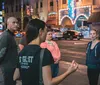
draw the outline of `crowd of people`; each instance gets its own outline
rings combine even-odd
[[[40,79],[39,81],[40,75],[40,54],[42,49],[44,49],[44,51],[42,63],[42,85],[57,85],[61,82],[67,77],[78,69],[78,64],[74,59],[68,69],[62,74],[60,75],[58,75],[59,71],[59,62],[61,59],[61,53],[59,48],[56,42],[52,40],[52,29],[48,29],[46,23],[43,21],[39,19],[31,19],[27,24],[26,28],[26,32],[25,36],[23,36],[18,46],[16,43],[14,35],[14,32],[18,30],[19,28],[18,20],[14,17],[9,17],[7,21],[7,29],[4,31],[0,37],[0,85],[16,85],[16,81],[20,79],[22,81],[22,85],[40,85]],[[92,25],[91,29],[90,34],[91,41],[88,43],[86,53],[86,59],[87,71],[87,75],[89,80],[89,84],[92,85],[97,85],[100,72],[100,32],[96,26]]]

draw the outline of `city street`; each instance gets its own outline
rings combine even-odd
[[[79,67],[77,71],[74,73],[70,75],[63,81],[58,85],[89,85],[88,83],[87,72],[86,68],[87,68],[85,65],[86,56],[85,55],[87,43],[90,41],[88,39],[84,39],[77,41],[79,40],[65,40],[61,39],[63,40],[55,40],[58,44],[59,47],[61,51],[62,58],[59,65],[60,65],[59,70],[59,75],[65,72],[68,68],[71,63],[72,60],[77,60],[75,61],[79,63]],[[99,85],[100,85],[100,81],[99,80]],[[20,85],[19,83],[16,85]]]
[[[61,74],[67,70],[69,65],[70,65],[72,60],[76,60],[79,64],[79,66],[78,70],[74,73],[72,74],[63,81],[62,82],[62,83],[58,85],[89,85],[88,82],[87,73],[87,69],[86,71],[87,67],[83,64],[85,64],[86,57],[85,54],[87,43],[90,41],[86,39],[83,39],[79,41],[75,40],[71,41],[65,40],[61,40],[57,41],[59,40],[55,41],[59,44],[58,45],[60,48],[62,56],[62,59],[60,63],[60,69],[59,74]],[[99,83],[98,85],[100,85],[100,80]]]
[[[82,39],[82,40],[77,41],[79,40],[56,40],[56,42],[57,42],[61,52],[63,62],[64,61],[68,61],[69,62],[73,60],[73,59],[77,61],[77,62],[81,64],[85,64],[86,56],[85,55],[87,43],[90,41],[86,39]]]
[[[58,75],[60,75],[64,73],[70,66],[72,61],[75,60],[79,65],[77,71],[70,75],[62,81],[59,85],[89,85],[88,77],[87,76],[86,55],[86,50],[87,52],[87,62],[89,67],[91,68],[95,68],[99,66],[98,64],[99,60],[99,43],[97,43],[100,38],[100,0],[0,0],[0,51],[0,65],[2,72],[8,81],[3,82],[11,85],[12,83],[13,76],[9,77],[9,73],[13,74],[12,68],[15,68],[16,64],[16,60],[18,55],[17,50],[21,55],[20,51],[22,52],[22,56],[20,55],[19,54],[20,66],[22,70],[23,68],[23,75],[21,75],[21,77],[26,79],[26,76],[28,80],[33,80],[33,82],[29,81],[26,80],[25,85],[30,83],[34,85],[35,85],[34,78],[37,80],[37,78],[33,75],[32,76],[32,77],[26,75],[25,77],[25,74],[26,70],[24,69],[31,69],[31,67],[37,66],[39,58],[34,54],[38,53],[37,51],[39,51],[37,47],[31,46],[33,50],[37,50],[36,51],[36,53],[31,52],[31,48],[25,45],[29,44],[33,45],[34,44],[39,45],[41,40],[46,37],[45,41],[48,43],[43,43],[42,47],[44,48],[46,46],[48,50],[52,53],[50,55],[56,59],[53,60],[57,60],[57,58],[55,58],[55,56],[59,57],[60,56],[55,54],[59,54],[59,50],[54,50],[59,47],[61,54],[61,58],[59,62],[59,71]],[[17,85],[22,85],[22,81],[17,79],[16,84]],[[58,47],[56,47],[56,44],[49,41],[51,36],[52,36],[52,40],[53,40],[57,43]],[[88,49],[87,50],[87,45],[90,41],[90,37],[93,39],[92,44],[88,45]],[[32,73],[29,72],[31,71],[27,71],[27,74],[31,74],[35,74],[35,71],[32,71]],[[48,57],[49,60],[48,56],[44,59],[45,65]],[[26,46],[25,50],[21,51],[23,48],[23,45]],[[99,80],[98,85],[100,85],[100,77],[99,75]],[[90,75],[92,74],[91,70],[89,71]],[[37,73],[38,71],[39,70],[35,68]],[[21,44],[23,44],[19,46],[19,42]],[[47,36],[46,33],[46,29],[47,31]],[[28,49],[30,49],[29,53]],[[27,37],[28,39],[24,38]],[[31,64],[34,63],[36,64]],[[93,65],[96,64],[98,65]],[[58,82],[53,82],[56,83]]]

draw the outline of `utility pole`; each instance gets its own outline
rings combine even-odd
[[[57,25],[59,25],[59,11],[58,0],[56,0],[57,4]]]
[[[23,31],[23,0],[21,0],[21,28]]]

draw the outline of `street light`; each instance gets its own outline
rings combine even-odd
[[[28,0],[21,0],[21,28],[23,31],[24,27],[23,29],[24,25],[23,27],[24,23],[24,4],[27,5],[25,8],[28,6],[29,2]]]
[[[58,0],[56,0],[57,4],[57,25],[59,25],[59,9],[58,4]]]
[[[21,0],[21,28],[23,31],[23,0]]]

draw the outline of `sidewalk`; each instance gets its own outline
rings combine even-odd
[[[79,65],[79,67],[78,70],[74,73],[70,75],[63,81],[59,85],[90,85],[88,84],[87,71],[86,69],[88,68],[85,65]],[[61,74],[67,70],[68,67],[71,63],[63,61],[60,62],[60,73],[59,74]],[[100,81],[99,81],[99,84],[98,85],[100,85]],[[100,80],[100,79],[99,79]]]

